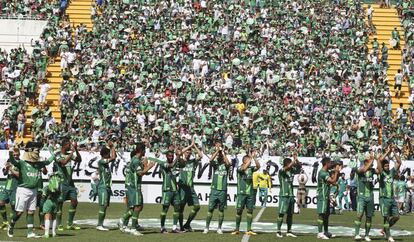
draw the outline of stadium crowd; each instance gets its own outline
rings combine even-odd
[[[0,18],[18,18],[41,19],[47,19],[56,14],[60,12],[64,12],[68,4],[68,0],[25,0],[21,1],[11,0],[0,0]]]
[[[394,117],[391,111],[391,94],[386,81],[386,59],[380,51],[368,51],[367,45],[370,29],[366,30],[362,5],[343,2],[332,4],[322,4],[318,1],[207,1],[194,2],[186,1],[143,2],[132,0],[107,2],[93,13],[94,29],[88,33],[85,26],[78,26],[73,31],[66,17],[55,12],[31,56],[22,48],[2,54],[2,87],[14,100],[2,123],[6,143],[18,129],[18,123],[24,120],[24,107],[27,99],[33,99],[33,92],[44,82],[47,64],[57,57],[61,58],[62,77],[64,81],[61,91],[62,124],[54,124],[48,105],[40,105],[34,111],[32,130],[35,139],[52,143],[60,137],[69,134],[77,139],[81,148],[92,149],[97,148],[101,139],[111,134],[124,150],[129,150],[138,141],[145,141],[153,151],[165,151],[172,144],[185,144],[193,134],[198,144],[207,150],[217,137],[223,140],[233,154],[249,145],[262,148],[275,155],[282,155],[292,147],[299,147],[301,156],[316,156],[323,152],[343,156],[372,149],[380,149],[382,145],[395,138],[400,148],[408,147],[409,139],[413,130],[411,111],[407,110]]]

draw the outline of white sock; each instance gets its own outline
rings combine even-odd
[[[55,235],[56,233],[57,221],[55,218],[52,223],[52,234]]]
[[[49,235],[50,224],[50,220],[49,219],[45,219],[44,223],[45,221],[45,229],[44,227],[45,231],[45,235]]]
[[[172,229],[175,230],[177,229],[177,225],[173,225]]]

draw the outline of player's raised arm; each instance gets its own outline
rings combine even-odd
[[[140,176],[142,176],[146,174],[155,164],[156,163],[150,162],[149,163],[147,158],[144,158],[143,163],[144,164],[144,168],[143,170],[138,172],[137,174]]]
[[[328,183],[332,184],[336,184],[338,179],[339,173],[340,172],[342,168],[341,165],[337,164],[335,168],[333,173],[331,175],[327,180]]]
[[[255,171],[259,170],[260,168],[260,164],[256,156],[257,155],[256,151],[253,151],[251,155],[251,157],[255,162]]]
[[[250,165],[251,163],[251,157],[248,155],[247,155],[243,157],[243,162],[242,166],[238,169],[242,172],[245,172]],[[259,166],[260,168],[260,165]]]
[[[383,162],[389,154],[390,154],[391,150],[390,146],[388,146],[385,153],[383,153],[381,157],[378,159],[377,160],[377,174],[381,174],[383,170]]]
[[[365,163],[364,166],[363,166],[359,168],[358,168],[357,172],[361,174],[361,173],[365,173],[371,166],[374,160],[373,156],[369,155],[369,156],[365,158],[369,161]]]
[[[80,163],[82,160],[82,158],[78,150],[77,143],[73,143],[72,148],[73,148],[73,152],[75,152],[76,156],[75,160],[73,161],[76,163]]]
[[[394,145],[393,149],[394,157],[396,162],[395,165],[395,169],[397,172],[398,173],[402,163],[401,159],[401,155],[400,154],[396,152],[396,148]]]
[[[198,148],[194,141],[194,137],[193,140],[193,146],[196,151],[196,159],[200,161],[202,160],[203,155],[202,151]]]

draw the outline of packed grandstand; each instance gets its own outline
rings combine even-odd
[[[113,136],[124,150],[129,151],[137,141],[145,141],[153,152],[165,152],[172,143],[186,145],[193,135],[197,144],[207,152],[215,139],[221,139],[232,153],[237,153],[249,146],[260,148],[274,155],[284,155],[292,148],[298,148],[300,156],[318,156],[327,153],[340,157],[348,157],[372,149],[381,149],[382,145],[394,140],[409,156],[410,142],[414,128],[412,117],[412,94],[409,105],[393,109],[392,97],[397,93],[386,82],[395,76],[387,76],[388,40],[385,46],[376,40],[371,44],[368,37],[375,35],[376,28],[365,20],[366,12],[359,1],[292,1],[143,1],[131,0],[98,2],[92,6],[93,29],[89,32],[86,25],[74,26],[65,12],[67,1],[40,1],[29,0],[29,5],[21,3],[11,7],[10,1],[1,1],[3,15],[24,17],[26,15],[47,17],[48,23],[41,36],[41,41],[32,41],[33,53],[28,53],[24,46],[0,53],[1,95],[10,99],[10,108],[3,114],[1,126],[2,147],[22,141],[24,137],[44,142],[45,146],[56,143],[60,138],[69,135],[84,149],[97,149],[106,137]],[[397,6],[406,31],[388,36],[392,41],[405,40],[401,72],[410,89],[413,84],[413,24],[407,14],[412,7],[406,1]],[[60,88],[58,102],[48,102],[48,64],[60,62],[62,84]],[[61,110],[60,120],[56,121],[52,114],[52,108]],[[30,105],[35,107],[28,111]]]

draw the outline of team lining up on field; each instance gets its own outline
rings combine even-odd
[[[45,219],[40,221],[45,230],[44,237],[48,238],[50,227],[52,232],[51,236],[56,237],[56,229],[63,230],[62,217],[62,205],[65,200],[71,200],[66,229],[77,230],[81,228],[73,223],[77,205],[77,191],[72,179],[73,165],[82,161],[76,144],[64,137],[59,151],[49,150],[52,155],[47,161],[40,161],[39,151],[43,147],[41,143],[31,142],[26,144],[22,158],[20,160],[20,150],[16,147],[9,150],[9,158],[4,169],[8,176],[6,186],[0,193],[0,212],[3,218],[3,227],[7,227],[8,236],[13,237],[14,226],[24,212],[28,212],[26,219],[29,239],[39,237],[33,231],[34,213],[38,205],[40,217]],[[120,231],[141,237],[138,221],[139,215],[143,208],[143,196],[141,191],[142,177],[156,164],[160,165],[163,180],[162,189],[161,233],[168,233],[165,224],[166,216],[170,206],[174,207],[172,233],[192,232],[191,222],[196,216],[200,207],[193,183],[195,171],[203,155],[192,139],[191,145],[183,149],[171,150],[166,151],[166,161],[145,156],[146,145],[139,142],[131,153],[131,160],[127,167],[125,186],[127,190],[127,209],[118,223]],[[384,222],[383,234],[390,242],[394,241],[389,230],[398,220],[399,216],[393,188],[394,179],[398,177],[401,161],[397,148],[391,143],[382,154],[367,153],[362,166],[356,170],[358,192],[357,197],[357,218],[355,222],[355,240],[362,240],[359,232],[363,215],[366,216],[364,241],[371,241],[369,236],[374,209],[373,189],[374,185],[374,174],[378,177],[380,188],[380,206]],[[239,234],[243,211],[246,207],[247,235],[256,235],[251,226],[256,197],[256,191],[253,186],[253,173],[260,169],[257,152],[249,149],[237,171],[236,229],[231,234]],[[227,205],[227,181],[231,164],[220,140],[215,141],[215,150],[210,159],[210,164],[214,169],[204,234],[208,233],[214,210],[219,209],[217,233],[222,234],[222,225],[224,218],[224,211]],[[341,162],[333,162],[328,156],[321,159],[322,166],[317,175],[317,219],[318,231],[317,238],[325,240],[335,236],[329,232],[330,196],[331,185],[336,185],[343,166]],[[283,165],[278,174],[280,185],[277,225],[277,237],[282,238],[281,225],[286,214],[287,231],[286,236],[296,237],[292,230],[294,208],[293,177],[301,172],[302,166],[295,153],[291,158],[283,158]],[[102,231],[109,230],[103,226],[107,208],[110,202],[112,180],[111,176],[110,163],[116,160],[116,143],[110,140],[100,150],[101,158],[98,162],[97,174],[93,178],[92,189],[98,197],[99,211],[97,230]],[[53,162],[53,172],[49,173],[49,184],[42,188],[42,173],[47,174],[45,167]],[[12,216],[8,223],[5,208],[5,202],[9,202],[12,208]],[[184,224],[183,212],[186,205],[191,206],[191,213]],[[390,158],[395,161],[394,167],[390,168]],[[372,168],[375,160],[378,167]],[[133,225],[128,227],[130,219]],[[39,187],[42,192],[38,195]]]

